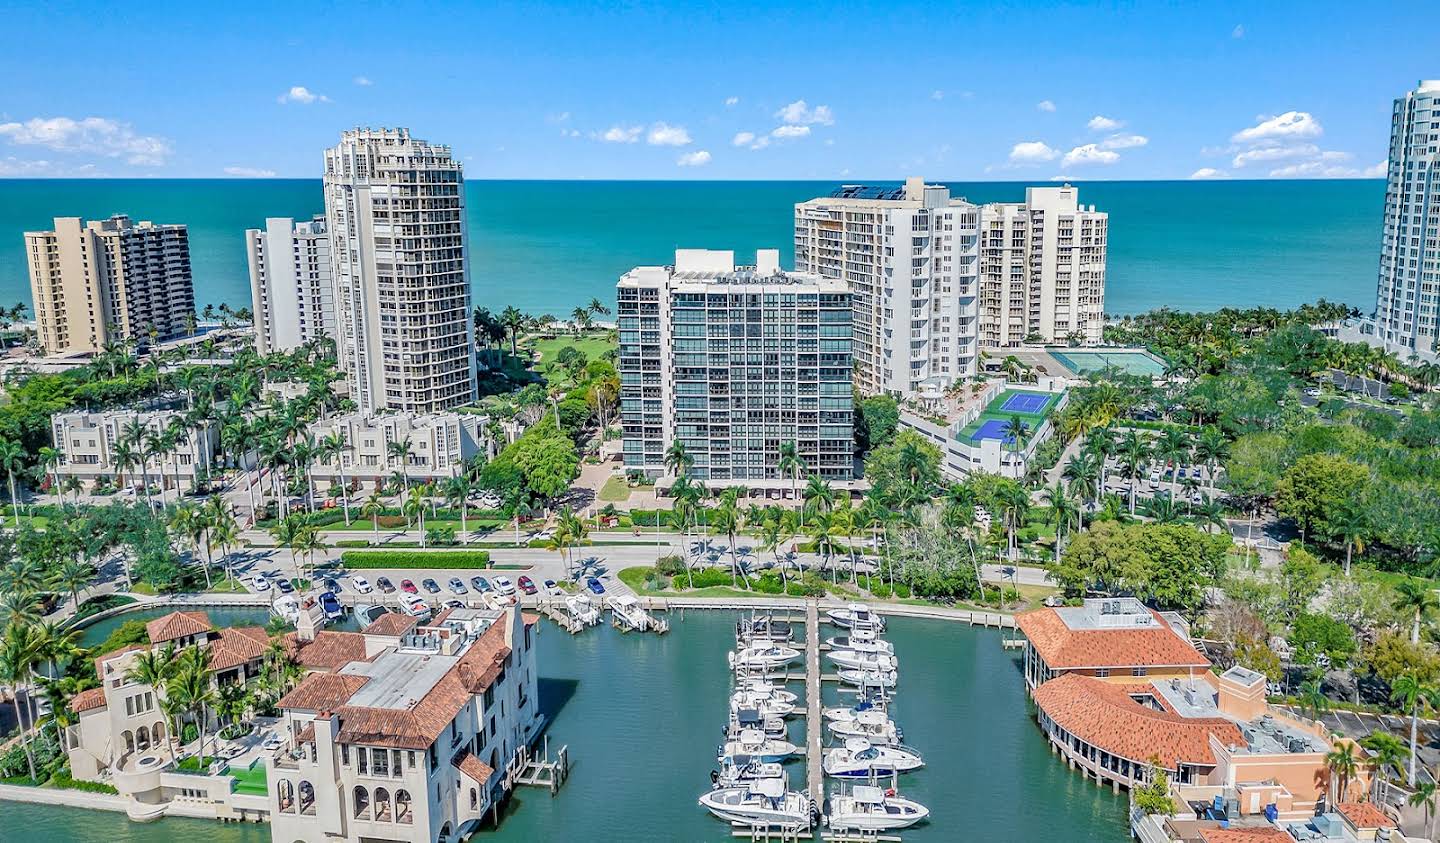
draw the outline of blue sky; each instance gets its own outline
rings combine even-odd
[[[322,149],[350,125],[406,125],[419,137],[453,146],[471,178],[828,179],[1044,180],[1327,177],[1373,176],[1386,151],[1391,101],[1422,77],[1440,77],[1440,38],[1432,2],[1346,3],[902,3],[775,4],[747,2],[469,4],[255,3],[0,4],[6,38],[0,61],[0,176],[318,177]]]

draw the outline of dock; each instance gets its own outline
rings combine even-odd
[[[514,758],[508,763],[504,778],[508,783],[508,787],[527,786],[547,788],[553,797],[568,778],[569,768],[568,745],[560,747],[554,761],[550,756],[548,734],[544,737],[543,753],[539,758],[533,757],[529,746],[522,745]]]
[[[826,803],[823,785],[823,767],[822,744],[824,725],[822,716],[820,657],[821,642],[818,617],[819,609],[817,601],[811,600],[806,602],[805,617],[805,642],[806,734],[807,750],[806,757],[808,789],[812,803],[816,804],[822,824]]]

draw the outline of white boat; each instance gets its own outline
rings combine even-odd
[[[827,610],[827,616],[832,624],[847,629],[859,627],[879,632],[883,632],[885,628],[884,618],[871,610],[865,604],[853,603],[843,608]]]
[[[828,823],[832,830],[876,831],[895,830],[909,827],[928,817],[928,809],[917,802],[894,795],[878,787],[857,785],[849,795],[835,793],[829,800]]]
[[[888,778],[898,773],[908,772],[923,766],[923,759],[917,751],[903,746],[877,746],[862,738],[852,738],[845,741],[844,746],[830,749],[824,755],[823,768],[827,776],[843,778]]]
[[[388,609],[382,605],[360,604],[355,607],[354,612],[361,629],[369,625],[382,616],[389,613]]]
[[[789,622],[776,620],[767,613],[740,619],[736,624],[736,633],[737,641],[746,644],[763,642],[782,643],[790,641],[793,634],[792,626]]]
[[[294,624],[299,620],[300,604],[293,596],[286,595],[278,598],[271,605],[271,613],[290,624]]]
[[[779,826],[808,828],[810,824],[810,800],[801,793],[786,790],[785,779],[766,778],[731,787],[716,788],[699,797],[699,804],[721,819],[744,825],[768,827]]]
[[[572,619],[588,626],[597,624],[600,619],[600,612],[587,595],[577,594],[567,596],[564,601],[565,609]]]
[[[725,742],[717,753],[717,761],[723,763],[724,759],[745,756],[764,762],[779,762],[797,752],[796,745],[781,738],[771,738],[757,730],[746,730],[736,739]]]
[[[888,746],[901,744],[903,740],[903,731],[882,711],[868,711],[858,714],[855,719],[847,721],[831,721],[828,725],[831,732],[841,739],[861,738],[876,746]]]
[[[859,714],[869,711],[879,711],[883,712],[887,711],[888,702],[882,699],[867,699],[847,708],[843,706],[826,708],[821,711],[825,721],[839,721],[844,722],[853,721]]]
[[[723,758],[719,769],[711,771],[712,786],[717,788],[734,786],[761,779],[784,778],[783,765],[773,762],[764,762],[743,756]]]
[[[863,652],[876,652],[890,655],[894,655],[894,648],[892,643],[869,634],[834,636],[826,639],[826,643],[832,651],[851,650]]]
[[[745,709],[755,709],[763,716],[768,717],[787,717],[793,715],[796,711],[796,705],[791,702],[786,702],[771,696],[744,690],[733,693],[730,703],[731,712]]]
[[[782,686],[762,678],[751,678],[737,683],[738,692],[745,692],[790,705],[797,705],[799,698],[797,694],[787,690]]]
[[[853,650],[848,649],[828,651],[825,656],[843,668],[850,668],[869,671],[886,672],[895,672],[898,668],[898,662],[893,655],[877,651]]]
[[[742,708],[731,711],[725,733],[729,739],[738,736],[749,730],[758,730],[770,737],[786,737],[789,730],[784,719],[777,715],[765,715],[753,708]]]
[[[650,628],[652,624],[652,620],[650,616],[640,605],[634,596],[626,594],[618,594],[609,598],[609,605],[615,620],[622,628],[634,631],[644,631]]]
[[[871,670],[853,669],[842,669],[836,672],[842,682],[866,688],[894,689],[899,677],[895,671],[884,672]]]
[[[799,659],[802,654],[799,650],[786,646],[765,643],[751,645],[726,655],[731,668],[769,671],[780,668]]]

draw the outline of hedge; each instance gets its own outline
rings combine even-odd
[[[414,552],[382,550],[354,550],[342,552],[341,562],[348,568],[357,570],[374,569],[480,568],[489,567],[490,553],[482,550],[457,550]]]

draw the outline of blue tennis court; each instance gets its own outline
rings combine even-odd
[[[972,441],[980,441],[986,439],[997,439],[1009,444],[1013,442],[1013,437],[1007,436],[1005,432],[1010,421],[999,419],[988,419],[982,423],[970,437]]]
[[[1049,394],[1018,392],[1007,398],[1000,408],[1000,411],[1033,414],[1038,414],[1042,412],[1051,398]]]

